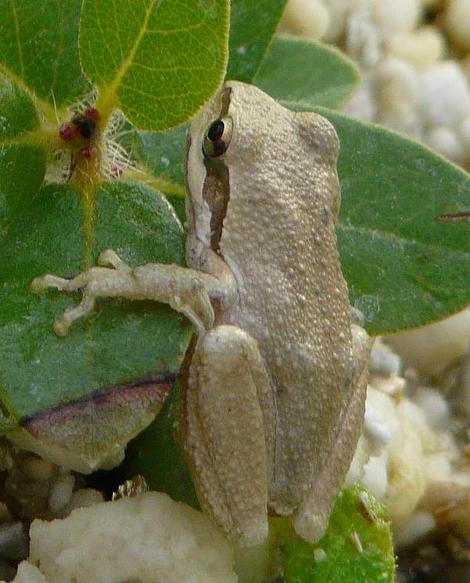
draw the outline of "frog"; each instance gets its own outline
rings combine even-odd
[[[331,509],[349,467],[361,429],[364,412],[370,339],[362,324],[361,317],[350,305],[347,284],[342,274],[335,227],[340,206],[340,188],[337,170],[339,140],[333,125],[318,113],[290,111],[254,85],[228,80],[191,123],[187,140],[185,172],[188,195],[186,199],[186,266],[150,263],[131,268],[111,249],[103,250],[96,265],[68,280],[51,274],[34,279],[32,286],[37,293],[52,287],[64,293],[82,293],[81,303],[64,312],[54,324],[56,334],[67,335],[74,321],[91,313],[97,298],[109,297],[164,302],[187,317],[194,326],[196,334],[184,379],[185,388],[180,423],[180,436],[200,505],[229,538],[244,548],[262,543],[268,536],[269,516],[290,516],[295,530],[304,540],[316,543],[325,531]]]

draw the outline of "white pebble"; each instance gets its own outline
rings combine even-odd
[[[427,482],[445,482],[451,479],[452,470],[450,460],[446,452],[439,452],[437,453],[425,456],[424,471]]]
[[[373,99],[372,93],[366,74],[360,87],[351,97],[342,109],[345,114],[368,121],[372,121],[376,118],[377,110],[376,105]]]
[[[458,128],[458,131],[463,143],[465,148],[466,148],[467,152],[470,152],[470,116],[463,119]]]
[[[312,39],[321,39],[329,27],[330,19],[330,15],[328,10],[322,0],[290,0],[285,10],[281,24],[282,30],[301,36]]]
[[[363,475],[360,482],[371,491],[375,496],[381,500],[384,500],[388,484],[387,465],[387,456],[384,452],[381,456],[371,456],[368,461],[364,466],[363,471]]]
[[[439,391],[430,387],[419,387],[414,396],[413,401],[419,406],[431,428],[437,430],[441,430],[447,427],[450,421],[450,412],[447,402]]]
[[[354,59],[366,70],[370,69],[376,66],[380,60],[381,56],[383,39],[377,26],[373,19],[371,10],[368,4],[360,5],[362,6],[348,17],[346,29],[346,48],[349,55]]]
[[[49,494],[48,502],[48,506],[53,515],[58,516],[64,510],[71,500],[73,489],[75,482],[75,477],[71,474],[64,474],[59,476],[53,485]]]
[[[375,388],[384,393],[391,396],[398,396],[402,395],[406,386],[406,381],[403,377],[396,375],[385,377],[377,375],[373,377],[371,383]]]
[[[425,143],[447,158],[454,161],[462,161],[465,156],[464,146],[456,131],[448,127],[440,126],[432,129],[425,135],[424,139]]]
[[[434,530],[436,523],[434,518],[431,513],[423,511],[417,511],[402,525],[397,530],[394,537],[394,541],[397,547],[403,547],[411,544],[422,538]]]
[[[235,583],[237,578],[233,570],[233,548],[208,518],[201,512],[181,503],[174,502],[166,494],[151,492],[141,495],[74,510],[66,519],[49,521],[35,520],[30,527],[31,546],[30,560],[38,565],[50,583],[115,583],[119,581],[128,581],[178,583],[185,581],[193,583]]]
[[[405,60],[417,67],[421,68],[432,65],[442,57],[444,50],[444,40],[441,33],[434,27],[430,26],[426,26],[410,33],[400,33],[393,36],[389,42],[388,47],[391,52],[398,57]]]
[[[463,71],[455,61],[442,61],[421,71],[419,75],[419,85],[420,105],[424,121],[431,127],[436,126],[452,127],[456,126],[466,117],[470,114],[470,90],[467,80]]]
[[[388,38],[400,32],[405,32],[413,30],[416,26],[421,12],[420,4],[418,0],[374,0],[371,2],[373,9],[374,18],[381,30],[384,38]]]
[[[378,373],[386,375],[397,375],[401,369],[401,359],[389,346],[385,344],[379,339],[377,339],[374,344],[370,356],[369,367],[370,373]]]
[[[434,375],[445,369],[451,362],[464,355],[470,347],[470,308],[441,321],[418,329],[398,333],[389,336],[385,339],[401,357],[406,365],[410,366],[427,375]]]
[[[347,15],[351,7],[351,0],[328,0],[328,8],[330,16],[329,21],[329,26],[324,36],[324,41],[332,43],[338,40],[344,33]]]
[[[415,135],[420,129],[419,118],[416,111],[419,100],[419,86],[416,68],[404,60],[391,56],[383,60],[374,73],[374,89],[378,107],[377,121],[400,132]]]
[[[386,419],[381,412],[366,403],[366,408],[364,420],[364,430],[367,436],[371,438],[380,445],[386,445],[391,440],[391,429]]]
[[[34,565],[27,561],[23,561],[19,564],[17,574],[15,578],[12,583],[48,583],[48,581],[38,568]]]
[[[449,0],[444,18],[446,29],[452,41],[464,49],[470,51],[470,0]]]

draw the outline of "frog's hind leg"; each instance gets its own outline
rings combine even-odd
[[[371,341],[365,331],[360,326],[352,324],[353,354],[356,365],[353,380],[353,388],[350,401],[341,421],[339,430],[334,443],[334,447],[319,474],[315,476],[309,487],[309,492],[294,516],[293,523],[295,530],[303,539],[313,543],[317,542],[323,535],[327,527],[331,509],[348,471],[361,430],[364,414],[368,372],[368,357],[371,346]]]
[[[268,487],[272,466],[274,426],[274,405],[269,379],[256,342],[242,330],[233,326],[217,326],[199,339],[190,367],[185,403],[183,430],[183,441],[201,506],[230,538],[245,547],[262,542],[268,535],[267,509]]]

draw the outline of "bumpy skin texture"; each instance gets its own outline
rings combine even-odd
[[[275,446],[266,448],[275,458],[267,464],[273,471],[268,477],[269,507],[279,514],[290,515],[304,502],[300,512],[319,515],[298,518],[299,529],[305,538],[316,539],[321,535],[328,517],[328,512],[348,468],[360,430],[364,405],[366,376],[363,372],[368,352],[367,336],[359,327],[355,327],[357,339],[354,350],[347,287],[341,272],[334,224],[340,200],[336,165],[339,145],[335,130],[328,121],[316,114],[290,112],[255,87],[232,82],[192,125],[189,158],[200,149],[200,135],[222,111],[233,121],[233,134],[227,152],[221,157],[229,173],[229,197],[219,248],[220,257],[232,269],[237,285],[238,296],[235,302],[217,314],[216,324],[231,324],[244,330],[256,341],[270,379],[271,405],[275,419]],[[207,269],[208,211],[193,189],[188,210],[191,217],[193,238],[188,240],[188,258],[196,269]],[[308,495],[314,483],[319,494],[317,500]],[[338,438],[342,441],[342,453],[334,453]],[[316,480],[322,474],[324,478],[320,488]],[[189,180],[189,189],[198,187]]]
[[[47,275],[32,282],[36,292],[52,286],[64,292],[83,291],[82,303],[65,313],[54,325],[57,332],[65,335],[73,321],[91,312],[97,296],[166,302],[189,317],[196,326],[198,336],[188,374],[182,422],[182,438],[200,503],[226,534],[242,545],[255,545],[266,538],[268,530],[267,512],[294,516],[294,526],[300,535],[313,543],[323,534],[330,510],[352,458],[363,418],[369,344],[366,332],[352,321],[346,283],[341,272],[334,225],[339,206],[339,187],[336,169],[339,142],[331,123],[316,114],[290,112],[255,87],[231,81],[192,123],[186,160],[188,233],[186,252],[189,269],[173,265],[149,264],[130,269],[110,249],[102,254],[99,261],[114,268],[95,267],[70,280]],[[212,122],[223,116],[234,131],[226,152],[211,162],[203,157],[203,140]]]

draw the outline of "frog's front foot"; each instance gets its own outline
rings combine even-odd
[[[68,334],[70,328],[74,321],[88,315],[94,308],[96,297],[104,295],[115,295],[112,293],[113,274],[117,271],[128,274],[132,270],[118,256],[114,251],[108,249],[98,256],[98,264],[102,266],[109,266],[113,269],[98,267],[91,268],[70,279],[63,278],[49,274],[33,279],[31,286],[33,292],[40,293],[48,289],[53,288],[65,293],[82,292],[82,300],[78,306],[68,309],[54,322],[54,330],[57,335],[64,336]]]
[[[92,267],[71,279],[67,279],[48,274],[34,279],[31,285],[33,291],[38,293],[52,287],[64,293],[82,292],[82,300],[79,305],[66,311],[54,324],[54,331],[61,336],[65,336],[74,321],[87,315],[93,310],[96,298],[101,297],[120,298],[130,300],[148,300],[170,304],[176,310],[188,317],[196,327],[200,335],[213,326],[215,316],[209,295],[210,291],[218,285],[217,279],[210,275],[176,265],[148,263],[132,269],[112,250],[105,250],[98,258],[99,267]]]

